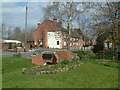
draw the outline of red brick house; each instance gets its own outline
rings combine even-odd
[[[34,44],[38,46],[39,47],[43,47],[47,48],[48,46],[48,42],[47,44],[48,40],[48,37],[47,36],[48,32],[52,32],[53,30],[60,31],[60,27],[59,29],[57,25],[61,23],[57,23],[57,21],[55,18],[53,21],[47,20],[45,21],[40,25],[38,27],[34,32]]]
[[[66,29],[62,28],[62,24],[61,22],[57,22],[57,19],[52,20],[54,21],[48,20],[44,21],[43,23],[38,25],[38,27],[34,32],[34,43],[37,47],[52,48],[58,48],[60,49],[65,48],[69,48],[67,47],[68,43],[68,35],[69,31]],[[82,49],[84,42],[81,35],[82,35],[82,32],[80,36],[80,29],[75,29],[71,31],[70,46],[71,49]]]

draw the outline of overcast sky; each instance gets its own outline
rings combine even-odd
[[[47,6],[48,5],[50,4],[47,2],[26,2],[28,3],[24,2],[5,2],[3,3],[2,4],[2,15],[1,13],[2,17],[2,23],[3,23],[8,27],[15,27],[17,26],[22,28],[23,30],[25,27],[25,18],[26,4],[28,7],[28,28],[35,27],[36,27],[36,23],[42,19],[44,14],[44,12],[43,8]]]
[[[28,3],[24,2],[3,2],[2,4],[2,8],[1,7],[0,9],[2,9],[2,13],[0,17],[2,17],[2,23],[4,23],[6,27],[14,27],[12,28],[17,27],[22,27],[20,28],[25,29],[25,20],[26,6],[28,7],[28,28],[35,27],[36,27],[37,22],[41,21],[44,17],[42,16],[44,16],[44,12],[43,8],[44,8],[48,5],[50,5],[50,2],[26,2]],[[90,20],[90,14],[90,12],[88,16],[88,11],[86,16],[85,14],[85,16],[89,17]],[[74,25],[76,28],[77,22],[73,22],[75,23]],[[83,18],[82,17],[81,15],[81,22]]]
[[[25,7],[27,4],[28,8],[28,27],[36,27],[36,23],[43,18],[44,12],[43,8],[50,4],[49,1],[55,1],[53,0],[3,0],[2,4],[0,0],[0,21],[2,18],[2,22],[0,22],[0,24],[4,23],[7,27],[15,27],[17,26],[22,28],[23,30],[25,27]],[[102,2],[109,1],[119,1],[117,0],[73,0],[72,1],[81,2],[79,1],[90,2],[99,2],[104,1]],[[60,1],[64,1],[62,0],[56,0],[60,2]],[[71,1],[71,0],[63,0],[66,1]],[[89,15],[88,13],[87,16]]]

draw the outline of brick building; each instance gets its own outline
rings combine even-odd
[[[47,20],[43,22],[41,25],[38,25],[38,28],[34,31],[34,44],[37,45],[37,47],[44,47],[44,48],[47,48],[48,47],[48,32],[53,32],[53,31],[60,31],[60,28],[58,26],[60,25],[60,23],[57,23],[57,20],[55,19],[53,21]],[[59,25],[58,24],[59,24]]]
[[[22,42],[17,40],[2,40],[2,49],[14,49],[15,46],[22,44]]]
[[[47,64],[47,63],[52,64],[60,63],[63,59],[64,60],[72,61],[73,58],[78,58],[77,54],[66,51],[58,51],[54,52],[43,52],[41,53],[37,56],[33,56],[32,59],[32,63],[34,64],[43,66]]]
[[[69,31],[66,29],[62,28],[62,24],[61,22],[57,22],[57,19],[55,19],[52,21],[48,20],[44,21],[41,25],[39,22],[38,27],[34,32],[34,43],[37,47],[52,48],[58,48],[60,49],[65,48],[69,48],[67,47],[68,41],[68,35]],[[70,46],[71,49],[80,49],[82,48],[84,43],[81,35],[83,34],[81,32],[80,34],[80,29],[75,29],[71,31]]]

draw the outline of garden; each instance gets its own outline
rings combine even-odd
[[[78,53],[78,54],[81,59],[75,59],[72,61],[63,60],[61,63],[53,65],[49,65],[43,66],[34,65],[31,63],[31,59],[29,59],[18,57],[4,57],[2,61],[2,69],[3,79],[2,84],[3,88],[118,88],[118,68],[119,61],[115,60],[106,61],[102,60],[96,60],[92,58],[94,58],[94,54],[90,51],[85,51],[87,52],[82,51],[78,51],[73,53]],[[22,71],[23,69],[30,72],[34,73],[35,72],[46,71],[50,73],[46,73],[46,74],[42,72],[42,75],[41,73],[33,74],[27,73],[29,74],[24,74]],[[51,71],[53,71],[57,73],[51,73]]]
[[[46,74],[54,74],[60,72],[65,72],[69,70],[75,69],[80,66],[84,64],[79,60],[81,59],[75,58],[71,61],[69,61],[65,59],[61,61],[61,62],[57,64],[53,64],[49,63],[44,66],[36,65],[35,66],[35,67],[27,69],[28,68],[23,68],[22,71],[23,74],[31,74],[35,75]]]

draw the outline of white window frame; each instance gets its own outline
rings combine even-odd
[[[66,44],[68,43],[64,41],[64,46],[68,45]]]

